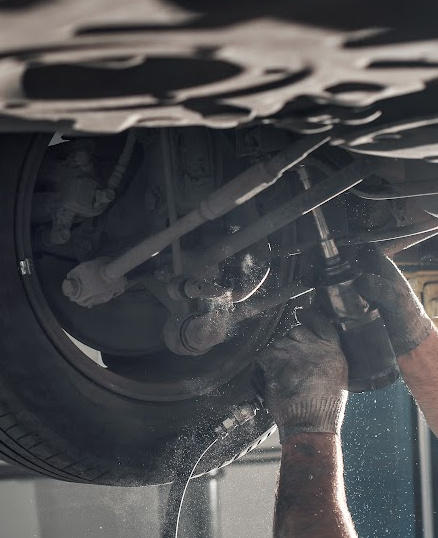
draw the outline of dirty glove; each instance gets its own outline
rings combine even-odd
[[[433,329],[433,324],[407,281],[392,261],[381,253],[369,247],[360,250],[357,256],[357,263],[364,273],[356,281],[356,289],[368,302],[377,305],[386,325],[396,357],[407,353],[415,348],[424,341]]]
[[[339,433],[343,419],[347,396],[348,372],[346,360],[341,350],[337,333],[332,324],[318,312],[306,311],[299,318],[304,324],[291,329],[286,337],[278,340],[259,354],[257,363],[263,371],[265,384],[265,399],[267,407],[277,424],[281,442],[291,435],[306,432],[326,432]]]

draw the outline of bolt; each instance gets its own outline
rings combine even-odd
[[[79,296],[80,290],[80,286],[79,282],[75,279],[68,278],[63,281],[62,286],[62,290],[65,296],[71,298],[75,298]]]
[[[183,328],[183,339],[190,350],[191,348],[197,352],[205,353],[214,346],[225,341],[227,334],[227,324],[211,315],[207,314],[190,319]]]
[[[198,280],[192,279],[188,279],[185,283],[184,287],[184,291],[188,298],[212,298],[221,297],[226,294],[228,290],[214,283]]]

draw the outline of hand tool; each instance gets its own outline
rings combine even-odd
[[[355,280],[361,273],[348,261],[341,258],[336,244],[332,237],[322,210],[320,206],[312,211],[319,237],[324,263],[317,285],[317,300],[324,311],[336,326],[340,337],[341,346],[347,360],[349,371],[349,392],[363,392],[376,390],[392,383],[400,376],[396,359],[384,321],[377,308],[370,304],[355,290]],[[311,182],[306,166],[301,166],[298,170],[301,182],[306,190],[311,188]]]

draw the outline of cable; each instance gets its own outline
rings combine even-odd
[[[208,446],[198,455],[191,461],[187,461],[185,450],[182,450],[183,459],[170,489],[162,532],[162,538],[177,538],[181,511],[186,491],[190,481],[198,464],[216,443],[220,437],[216,437],[213,441],[210,440]],[[194,438],[195,446],[198,445],[196,437]]]
[[[342,237],[333,237],[338,245],[342,247],[357,245],[362,245],[368,243],[380,243],[386,241],[391,241],[419,235],[438,230],[438,219],[435,218],[424,221],[388,229],[377,232],[364,232],[354,235],[349,235]],[[277,249],[277,255],[284,256],[296,256],[318,245],[318,241],[307,241],[302,243],[298,243],[292,247],[285,247]]]
[[[134,148],[136,139],[136,135],[134,130],[129,130],[124,147],[122,151],[111,175],[106,186],[110,189],[115,190],[117,189],[130,161]]]
[[[377,192],[367,192],[361,189],[353,188],[349,191],[360,198],[370,200],[384,200],[401,199],[414,197],[434,195],[438,194],[438,183],[437,179],[431,179],[425,180],[407,182],[392,183],[381,187]]]
[[[365,232],[349,237],[344,237],[339,239],[338,243],[340,246],[357,245],[367,243],[381,242],[405,238],[436,230],[438,229],[438,219],[435,218],[417,223],[381,231],[377,233],[373,232]]]
[[[194,432],[180,436],[181,448],[178,452],[176,460],[177,472],[169,493],[164,523],[162,531],[162,538],[177,538],[180,515],[185,493],[198,464],[216,443],[220,439],[224,440],[228,434],[254,418],[261,405],[261,401],[257,398],[251,402],[243,402],[238,406],[234,406],[230,409],[230,413],[214,430],[204,427]],[[198,452],[197,447],[202,447]]]
[[[377,232],[363,232],[355,235],[340,237],[334,237],[339,246],[349,246],[396,240],[410,237],[438,230],[438,219],[435,218],[413,224],[388,229]],[[298,243],[294,247],[284,248],[278,248],[277,253],[281,255],[292,256],[298,255],[310,248],[316,247],[318,243],[315,241],[306,241],[308,242]]]

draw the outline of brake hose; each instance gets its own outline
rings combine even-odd
[[[232,431],[254,417],[260,408],[260,400],[249,403],[245,402],[238,406],[232,408],[230,415],[214,430],[203,428],[194,433],[180,436],[181,448],[178,452],[176,460],[177,470],[169,493],[162,531],[161,538],[177,538],[181,511],[185,494],[189,483],[199,463],[220,439],[224,439]],[[193,451],[194,446],[198,449]]]

